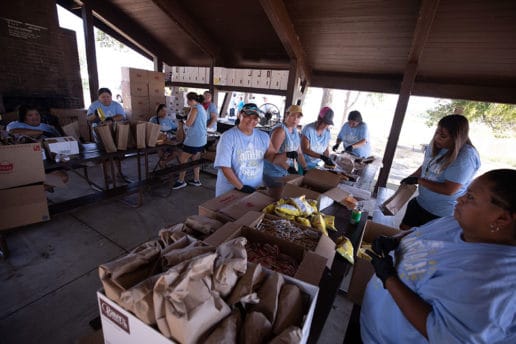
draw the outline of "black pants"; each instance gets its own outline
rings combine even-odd
[[[406,212],[403,218],[402,223],[411,227],[415,227],[420,226],[440,217],[429,212],[419,205],[415,197],[409,201],[407,207]]]

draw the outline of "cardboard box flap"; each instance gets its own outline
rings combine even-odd
[[[341,202],[347,197],[351,194],[350,193],[337,187],[335,187],[325,192],[324,195],[332,199],[337,202]]]
[[[320,170],[316,169],[312,169],[307,172],[303,179],[303,184],[308,186],[312,188],[317,191],[324,192],[339,185],[340,181],[340,177],[337,175],[328,171]]]
[[[221,209],[225,207],[248,194],[236,190],[232,190],[228,192],[215,198],[209,200],[203,203],[198,206],[198,214],[219,220],[223,222],[227,222],[231,220],[227,216],[223,216],[217,212]]]
[[[209,236],[202,241],[207,244],[211,246],[217,247],[224,242],[233,239],[239,235],[243,225],[232,222],[228,222],[222,226]]]
[[[401,232],[401,230],[388,226],[370,221],[368,220],[366,223],[364,228],[363,241],[369,243],[373,243],[374,239],[381,235],[391,236],[397,234]]]
[[[291,184],[300,186],[302,184],[303,180],[304,177],[302,175],[290,174],[281,178],[281,182]]]
[[[322,235],[319,241],[315,250],[315,254],[316,253],[320,256],[324,257],[326,261],[326,266],[331,270],[335,254],[336,245],[334,241],[330,238],[328,236]]]
[[[347,298],[356,304],[361,305],[366,288],[369,281],[374,274],[374,269],[372,264],[368,261],[364,259],[357,258],[352,268],[352,275],[350,283],[348,289],[347,294]]]
[[[263,219],[265,215],[264,213],[257,211],[250,211],[235,221],[233,222],[236,224],[244,225],[250,227],[256,227]]]
[[[319,285],[320,280],[323,274],[325,266],[327,266],[327,259],[319,255],[312,252],[306,251],[304,257],[299,266],[294,278],[301,280],[314,285]]]
[[[275,200],[269,196],[259,192],[255,192],[251,194],[239,199],[235,202],[219,210],[219,212],[233,219],[238,219],[250,211],[260,211]]]
[[[294,184],[287,183],[284,187],[281,196],[283,198],[298,197],[304,195],[306,196],[306,199],[310,199],[317,200],[319,199],[320,195],[318,192],[301,187]]]

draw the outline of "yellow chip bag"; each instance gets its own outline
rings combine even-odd
[[[354,251],[351,241],[346,237],[342,236],[337,239],[336,243],[337,245],[336,250],[338,253],[352,264],[354,264],[354,259],[353,255]]]
[[[335,216],[331,215],[322,214],[326,227],[326,228],[334,231],[338,231],[337,230],[334,223],[335,223]]]
[[[283,213],[279,211],[277,210],[279,209],[275,209],[275,214],[280,217],[284,218],[288,220],[295,220],[295,216],[290,215]]]
[[[296,198],[290,198],[290,203],[294,205],[300,210],[301,214],[305,216],[309,216],[313,213],[313,209],[311,205],[305,200],[305,194],[301,196]]]
[[[319,210],[318,211],[317,201],[315,200],[310,199],[306,201],[308,202],[307,203],[312,207],[313,211],[313,212],[317,213]]]
[[[311,224],[309,219],[305,217],[304,217],[299,216],[295,218],[295,221],[300,224],[307,227],[311,227]]]
[[[283,204],[275,207],[277,208],[275,209],[276,213],[281,213],[286,214],[292,216],[299,216],[301,215],[301,211],[300,213],[299,209],[292,205],[288,204]]]
[[[275,203],[271,203],[262,210],[263,213],[272,214],[276,213],[275,212],[275,207],[276,207]]]
[[[328,236],[328,232],[327,232],[325,223],[323,218],[321,214],[317,214],[319,215],[312,215],[311,219],[311,223],[313,227],[317,229],[323,234],[327,236]]]

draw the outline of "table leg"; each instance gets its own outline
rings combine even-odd
[[[116,179],[114,163],[114,158],[112,157],[110,157],[110,163],[111,175],[113,184],[113,188],[115,188],[117,187],[116,183]]]
[[[142,181],[141,172],[141,163],[140,152],[138,149],[137,154],[137,163],[138,179],[140,181]]]
[[[145,151],[144,164],[145,162],[145,177],[147,181],[149,179],[148,158],[148,153],[149,152]]]
[[[108,177],[106,169],[106,162],[110,161],[108,160],[102,160],[101,164],[102,164],[103,175],[104,177],[105,190],[108,190],[109,188]]]
[[[0,258],[4,259],[8,258],[9,254],[9,251],[6,239],[5,239],[4,235],[0,234]]]

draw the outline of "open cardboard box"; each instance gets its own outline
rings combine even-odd
[[[198,215],[200,215],[219,220],[219,221],[226,222],[228,221],[227,217],[223,217],[219,214],[219,210],[231,204],[237,200],[247,195],[244,193],[237,190],[232,190],[224,194],[209,200],[203,203],[198,206]]]
[[[97,293],[97,297],[104,339],[105,343],[116,344],[138,344],[142,343],[155,344],[167,344],[176,343],[171,339],[167,338],[163,335],[155,328],[146,324],[131,313],[120,306],[105,296],[104,291],[100,290]],[[306,343],[309,336],[319,290],[317,286],[312,285],[291,277],[283,275],[285,282],[298,286],[309,298],[302,326],[302,334],[301,343]],[[270,270],[264,268],[264,271],[270,273]]]
[[[322,170],[313,169],[307,172],[307,174],[303,176],[286,176],[289,178],[282,179],[285,183],[281,197],[282,198],[297,197],[305,195],[307,199],[313,199],[318,201],[318,209],[322,210],[332,205],[334,201],[338,202],[342,202],[350,193],[343,190],[338,187],[340,181],[340,177],[333,173]]]
[[[53,155],[51,153],[68,155],[67,156],[79,154],[79,148],[78,141],[74,137],[70,136],[64,137],[47,138],[44,140],[44,144],[49,153],[49,157]]]
[[[239,199],[224,207],[219,210],[220,215],[232,221],[236,220],[245,215],[251,211],[260,211],[268,205],[276,201],[273,198],[266,194],[259,191],[256,191]]]
[[[374,269],[372,265],[368,260],[355,256],[355,263],[353,266],[353,271],[347,294],[347,298],[356,304],[361,305],[365,290],[368,282],[374,274]],[[378,236],[383,235],[391,236],[399,233],[401,231],[395,228],[376,223],[371,221],[367,221],[364,228],[360,246],[364,243],[372,243]]]

